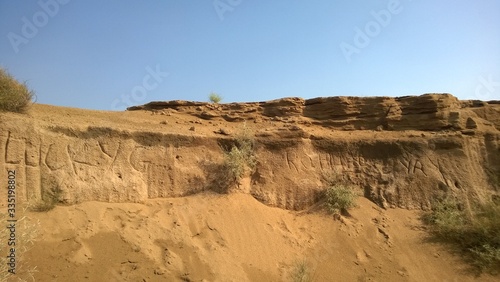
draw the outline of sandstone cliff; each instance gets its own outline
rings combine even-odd
[[[368,198],[380,205],[409,208],[428,208],[433,198],[448,194],[463,195],[481,200],[500,193],[500,104],[495,102],[461,101],[449,94],[427,94],[422,96],[392,97],[330,97],[305,100],[300,98],[286,98],[267,102],[216,104],[182,101],[154,102],[130,108],[125,112],[105,112],[35,105],[28,115],[0,113],[0,148],[1,184],[6,181],[6,168],[18,170],[19,200],[42,198],[45,190],[61,189],[61,204],[72,204],[87,201],[126,202],[140,202],[148,198],[179,197],[210,189],[221,172],[217,170],[223,159],[223,146],[230,143],[244,122],[255,133],[257,164],[255,171],[233,189],[252,195],[262,203],[288,209],[304,209],[313,205],[320,199],[324,187],[323,178],[324,174],[334,174],[342,181],[352,183]]]

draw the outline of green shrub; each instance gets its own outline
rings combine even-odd
[[[424,216],[424,220],[428,223],[438,227],[433,231],[443,237],[456,236],[456,230],[462,230],[467,223],[465,213],[461,208],[461,204],[455,199],[447,198],[433,205],[432,213],[429,213]]]
[[[209,100],[214,103],[219,103],[222,99],[222,97],[216,93],[212,92],[209,96]]]
[[[473,205],[469,214],[462,207],[463,205],[460,201],[452,199],[444,199],[434,204],[433,210],[423,216],[424,222],[430,226],[430,231],[434,238],[451,245],[464,255],[464,258],[468,261],[479,271],[485,271],[496,274],[500,273],[500,206],[492,202]]]
[[[238,147],[234,146],[229,152],[225,154],[225,167],[227,171],[232,178],[237,181],[242,177],[245,171],[245,166],[246,162],[244,154]]]
[[[254,170],[257,162],[255,154],[255,141],[253,133],[245,124],[235,139],[235,143],[229,151],[225,152],[223,168],[223,176],[222,178],[227,180],[227,187],[234,183],[238,183],[247,170]]]
[[[0,111],[9,111],[13,112],[24,113],[31,106],[34,95],[32,91],[28,89],[27,85],[25,83],[21,83],[16,80],[8,73],[4,70],[0,68]]]
[[[357,197],[356,193],[351,189],[347,186],[342,184],[333,184],[327,188],[326,193],[326,204],[329,211],[334,214],[346,214],[348,209],[355,207],[356,205],[355,201]]]

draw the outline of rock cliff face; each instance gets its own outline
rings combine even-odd
[[[481,200],[500,194],[500,106],[497,102],[461,101],[449,94],[427,94],[422,96],[400,97],[332,97],[311,99],[291,98],[255,103],[214,104],[182,101],[154,102],[130,108],[125,112],[101,112],[36,105],[28,116],[9,113],[0,113],[0,164],[2,168],[0,183],[6,186],[8,168],[17,170],[19,201],[44,197],[46,191],[61,189],[61,204],[71,204],[85,201],[140,202],[148,198],[179,197],[211,189],[220,174],[224,144],[230,144],[244,121],[255,134],[257,163],[256,169],[234,189],[246,193],[269,205],[296,210],[308,208],[320,200],[324,186],[324,175],[332,175],[340,181],[352,184],[367,197],[380,205],[409,208],[429,208],[433,198],[449,195],[458,195]]]

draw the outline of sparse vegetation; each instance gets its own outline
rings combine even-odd
[[[26,83],[20,83],[6,71],[0,67],[0,111],[8,111],[20,113],[24,113],[30,107],[33,102],[34,95],[32,91],[28,89]]]
[[[230,150],[225,153],[224,160],[223,171],[227,178],[228,186],[232,183],[238,183],[243,176],[247,170],[254,170],[257,163],[254,150],[255,144],[254,134],[245,124],[240,132],[236,137],[236,144],[232,146]]]
[[[349,186],[342,184],[332,184],[327,188],[326,193],[326,205],[329,211],[334,214],[347,214],[348,209],[355,207],[356,205],[355,201],[357,196],[355,192]]]
[[[307,282],[312,281],[310,271],[306,261],[298,261],[294,266],[291,273],[290,272],[290,277],[293,282]]]
[[[209,100],[214,103],[218,103],[224,98],[218,94],[214,92],[211,92],[209,96]]]
[[[456,199],[447,198],[434,203],[432,211],[424,215],[423,220],[430,225],[430,230],[433,237],[439,241],[449,244],[462,254],[466,260],[480,272],[484,271],[498,275],[500,272],[500,205],[494,202],[472,205],[471,210],[467,211],[462,202]]]
[[[229,152],[225,154],[225,166],[228,171],[228,172],[231,177],[232,178],[237,181],[242,177],[245,171],[245,153],[237,147],[235,145]]]

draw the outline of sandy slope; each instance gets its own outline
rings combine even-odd
[[[299,213],[265,206],[248,195],[242,194],[221,195],[209,193],[182,198],[150,200],[143,204],[116,204],[89,202],[67,207],[60,206],[47,213],[29,213],[30,217],[41,220],[41,238],[28,254],[30,264],[37,266],[38,272],[35,276],[38,281],[281,281],[293,281],[292,274],[300,263],[305,262],[312,281],[452,281],[495,280],[489,276],[474,277],[461,262],[438,245],[426,241],[426,236],[418,219],[418,212],[397,209],[383,210],[364,198],[359,199],[359,207],[352,210],[352,217],[337,221],[319,209]]]

